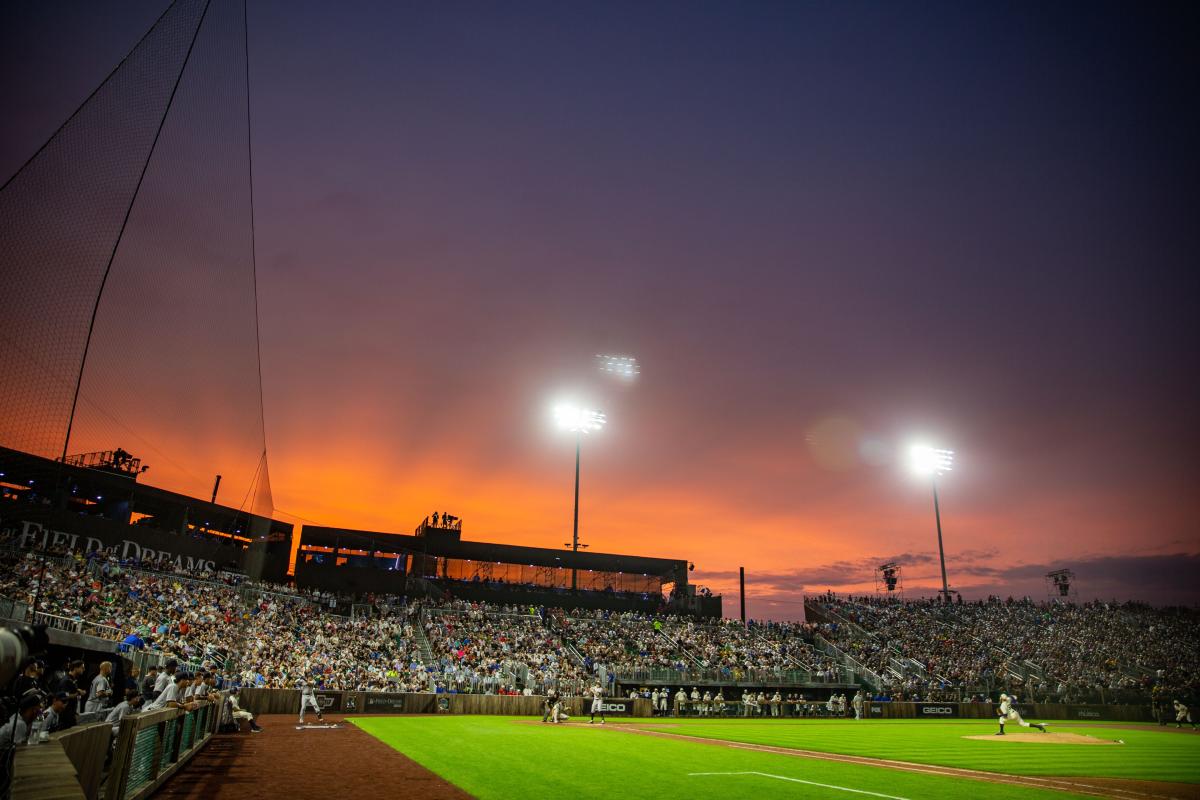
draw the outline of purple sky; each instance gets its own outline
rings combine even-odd
[[[872,586],[873,565],[901,555],[910,595],[938,583],[931,496],[895,463],[906,442],[920,436],[958,451],[958,467],[941,485],[951,583],[968,595],[1045,593],[1041,574],[1054,565],[1076,569],[1080,595],[1196,603],[1200,544],[1196,291],[1197,223],[1196,19],[1183,4],[887,3],[280,3],[250,3],[257,231],[267,437],[277,507],[322,522],[405,532],[436,507],[462,515],[468,538],[558,547],[570,537],[572,444],[547,429],[546,406],[564,392],[607,410],[611,424],[584,448],[581,533],[593,549],[692,559],[697,582],[735,593],[738,565],[750,572],[752,616],[795,617],[802,592]],[[9,4],[0,13],[0,106],[7,110],[0,169],[5,178],[55,129],[160,13],[164,3],[123,3],[119,9],[64,2]],[[631,352],[644,366],[637,384],[618,388],[599,379],[590,361],[597,352]],[[170,414],[145,409],[127,425],[182,459]],[[211,463],[173,470],[149,454],[158,482],[202,494]]]

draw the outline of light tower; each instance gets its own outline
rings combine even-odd
[[[576,448],[572,550],[576,553],[579,549],[579,502],[581,443],[584,435],[600,431],[606,422],[606,416],[601,412],[568,404],[560,404],[554,407],[555,423],[562,430],[576,433]],[[572,567],[572,590],[577,589],[577,569]]]
[[[938,449],[928,445],[918,444],[911,447],[909,453],[909,466],[916,474],[929,477],[932,484],[942,582],[941,594],[944,602],[949,603],[951,599],[947,578],[937,485],[938,476],[952,470],[954,453],[952,450]]]

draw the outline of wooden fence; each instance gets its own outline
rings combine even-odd
[[[1017,708],[1022,715],[1030,720],[1052,720],[1154,722],[1150,705],[1048,704],[1030,704],[1018,703]],[[995,719],[998,715],[996,704],[985,703],[957,703],[869,702],[865,714],[868,718],[940,718]]]
[[[192,711],[172,708],[126,717],[121,722],[104,800],[140,800],[149,796],[208,743],[220,723],[221,701],[214,703],[204,702]]]

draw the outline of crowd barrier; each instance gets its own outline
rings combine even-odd
[[[140,800],[151,795],[175,772],[186,763],[208,742],[219,726],[222,703],[204,703],[192,711],[172,708],[127,717],[121,722],[104,800]]]
[[[51,734],[45,742],[17,748],[15,754],[12,800],[97,800],[102,796],[107,800],[140,800],[150,795],[209,741],[219,723],[221,703],[202,703],[192,711],[173,708],[128,716],[122,721],[113,747],[112,725],[104,722],[77,725],[65,731]],[[105,765],[110,769],[105,781]]]

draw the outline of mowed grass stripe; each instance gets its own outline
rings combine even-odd
[[[733,800],[777,796],[846,799],[857,795],[842,791],[846,788],[913,800],[971,798],[975,800],[1059,800],[1083,795],[801,758],[625,732],[613,725],[603,727],[574,722],[558,726],[502,717],[478,716],[445,716],[437,717],[358,717],[351,722],[481,800],[523,797],[632,798],[663,796]],[[760,773],[756,775],[689,775],[689,773]],[[811,783],[784,782],[775,775]]]
[[[998,725],[992,721],[894,720],[682,720],[672,720],[660,727],[645,725],[652,730],[737,742],[1031,776],[1124,778],[1200,784],[1200,736],[1167,732],[1150,725],[1143,728],[1070,727],[1049,722],[1049,729],[1126,742],[1115,746],[1028,743],[963,739],[967,736],[994,734]],[[1030,732],[1010,724],[1010,732]]]

